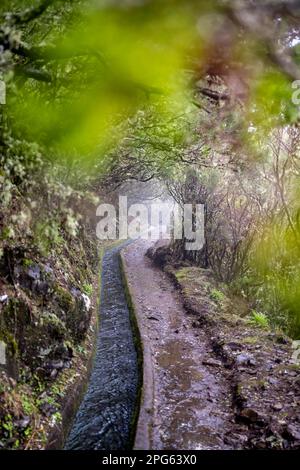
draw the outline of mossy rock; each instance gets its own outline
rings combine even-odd
[[[186,280],[190,277],[188,275],[190,271],[190,268],[182,268],[177,271],[176,271],[175,275],[178,281],[181,281]]]
[[[9,332],[4,330],[0,330],[0,341],[2,341],[6,344],[7,352],[13,357],[17,356],[18,350],[18,346],[16,341],[13,335]]]
[[[81,284],[85,284],[87,279],[87,273],[85,268],[83,268],[77,267],[75,273],[75,277],[79,282]]]
[[[242,343],[250,345],[254,344],[258,344],[261,338],[257,336],[246,336],[248,337],[240,338],[239,339]]]
[[[31,321],[30,307],[24,300],[20,299],[16,299],[12,298],[14,299],[10,299],[8,303],[3,310],[0,319],[0,330],[4,337],[8,338],[8,345],[12,344],[12,353],[14,353],[14,350],[18,350],[19,353],[24,350],[26,341],[26,332],[30,327],[32,322]]]
[[[4,369],[8,376],[15,378],[13,379],[18,379],[19,372],[18,351],[18,345],[14,337],[11,333],[2,330],[0,333],[0,341],[4,344],[5,356],[5,363],[1,365],[1,369]]]
[[[1,316],[1,324],[5,324],[9,328],[10,326],[12,331],[15,331],[16,325],[23,326],[30,324],[31,320],[30,309],[28,304],[22,299],[10,298],[8,303],[3,310]]]
[[[74,309],[68,312],[66,319],[67,326],[71,334],[72,338],[75,342],[80,342],[84,337],[87,331],[90,321],[91,311],[86,309],[85,303],[81,293],[76,298],[75,306]]]
[[[54,296],[60,308],[61,308],[66,312],[72,311],[75,307],[75,300],[74,298],[68,290],[64,288],[57,284],[56,284],[54,288]]]
[[[58,316],[51,312],[44,312],[41,319],[43,326],[47,329],[47,333],[53,338],[58,339],[64,339],[67,333],[66,325],[65,324]]]

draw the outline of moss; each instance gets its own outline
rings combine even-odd
[[[64,288],[57,284],[54,287],[54,294],[55,298],[59,305],[64,311],[68,311],[72,310],[75,306],[75,301],[73,297],[68,290]]]
[[[296,363],[295,364],[291,363],[289,364],[281,364],[276,367],[275,370],[281,373],[281,374],[285,374],[287,370],[288,371],[293,371],[299,373],[300,371],[300,364]]]
[[[242,382],[238,383],[236,387],[236,398],[239,403],[248,401],[249,398],[253,397],[255,393],[259,393],[264,390],[266,390],[268,383],[264,378],[260,378],[258,379],[254,377],[250,377],[252,378],[246,379],[244,378]]]
[[[75,278],[79,281],[80,285],[84,285],[86,281],[87,274],[85,269],[81,269],[80,267],[77,267],[75,271]]]
[[[266,380],[265,379],[261,379],[257,381],[257,384],[260,389],[264,390],[266,389],[268,384]]]
[[[188,276],[190,269],[191,268],[182,268],[174,273],[178,281],[182,281],[186,279]]]
[[[3,329],[1,329],[0,332],[0,340],[4,342],[6,344],[8,351],[12,357],[16,357],[18,353],[18,345],[16,340],[14,336],[9,332]]]
[[[51,335],[54,336],[64,337],[66,333],[67,332],[66,327],[62,320],[57,317],[54,313],[49,312],[45,312],[42,317],[42,321],[45,326],[49,328]]]
[[[217,304],[222,305],[223,301],[225,300],[225,296],[224,293],[219,290],[215,288],[212,288],[210,292],[210,298],[217,303]]]
[[[34,261],[30,259],[24,258],[22,262],[22,265],[25,267],[31,267],[34,263]]]
[[[260,338],[256,336],[249,336],[242,339],[242,341],[243,343],[248,344],[257,344],[259,342]]]
[[[8,303],[2,312],[2,318],[8,326],[11,322],[15,325],[16,321],[23,325],[30,323],[30,309],[28,304],[24,300],[16,298],[10,298]]]

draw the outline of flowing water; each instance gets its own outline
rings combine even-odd
[[[123,245],[107,250],[103,258],[100,312],[100,324],[95,361],[89,384],[88,389],[75,418],[73,425],[66,443],[66,449],[91,450],[118,450],[130,448],[131,442],[133,422],[137,404],[138,386],[138,363],[130,321],[130,317],[125,295],[119,263],[119,251],[125,246]]]

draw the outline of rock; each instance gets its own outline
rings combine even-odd
[[[291,370],[290,372],[289,370],[289,375],[292,377],[296,377],[297,376],[297,372],[293,370]]]
[[[41,367],[37,367],[35,371],[36,375],[41,379],[45,379],[48,375],[48,374],[45,368]]]
[[[230,434],[225,437],[224,442],[227,444],[232,445],[232,444],[236,445],[237,443],[242,445],[242,447],[246,444],[248,440],[248,436],[245,434],[240,434],[236,432],[231,432]]]
[[[259,413],[255,410],[251,408],[245,408],[237,414],[237,417],[244,421],[248,423],[252,423],[261,424],[265,422],[265,417]]]
[[[48,295],[54,282],[49,280],[49,276],[46,277],[46,272],[42,271],[39,265],[34,264],[29,267],[24,266],[20,265],[15,266],[14,270],[14,274],[17,281],[21,287],[28,289],[32,291],[36,294],[42,296]]]
[[[50,291],[50,284],[48,283],[49,282],[36,280],[36,281],[33,282],[32,286],[32,290],[39,295],[46,296]]]
[[[298,387],[300,387],[300,377],[297,377],[294,382],[294,384]]]
[[[46,274],[51,275],[53,274],[53,269],[49,266],[51,265],[47,264],[44,266],[44,270]]]
[[[270,377],[267,379],[269,383],[273,385],[277,385],[278,383],[278,379],[271,377]]]
[[[247,372],[247,374],[254,375],[258,374],[257,373],[257,370],[255,369],[249,369],[248,367]]]
[[[0,297],[0,302],[2,303],[6,303],[8,299],[8,295],[6,294],[2,295]]]
[[[276,338],[276,342],[280,344],[285,344],[283,345],[289,344],[290,340],[286,337],[282,335],[277,335]]]
[[[18,428],[23,429],[27,428],[30,423],[30,418],[29,416],[25,416],[24,418],[19,420],[15,423]]]
[[[236,356],[236,363],[239,365],[247,365],[248,363],[248,359],[249,359],[248,355],[244,354],[238,354],[240,355]]]
[[[238,434],[237,437],[238,435],[238,440],[243,444],[247,443],[248,439],[248,436],[245,434]]]
[[[51,379],[55,379],[58,374],[58,370],[56,369],[54,369],[52,370],[50,375]]]
[[[285,433],[288,438],[292,440],[300,440],[300,426],[297,426],[293,424],[289,424],[286,429],[286,433]]]
[[[252,355],[248,354],[244,354],[242,353],[238,355],[237,355],[235,359],[237,365],[248,365],[255,366],[256,364],[256,362]]]
[[[63,359],[68,360],[73,357],[73,350],[71,346],[61,343],[57,345],[56,346],[53,351],[54,354],[56,359]]]
[[[58,360],[56,361],[52,361],[50,364],[50,368],[53,369],[57,369],[59,370],[64,368],[64,364],[62,360]]]
[[[5,366],[6,364],[6,343],[0,340],[0,366]]]
[[[216,360],[212,358],[207,358],[209,359],[204,359],[202,362],[203,365],[207,365],[216,367],[220,367],[222,366],[222,362],[218,360]]]
[[[282,410],[283,406],[281,403],[274,403],[276,404],[272,405],[272,409],[276,411],[278,411]]]
[[[9,377],[9,385],[13,388],[15,388],[17,385],[17,383],[15,379],[11,377]]]
[[[41,271],[39,266],[35,264],[30,266],[27,272],[27,274],[31,279],[36,280],[40,280],[41,276]]]
[[[90,299],[86,294],[82,293],[82,297],[85,307],[86,311],[89,311],[91,306],[91,301]]]
[[[158,246],[160,247],[152,247],[146,251],[146,256],[153,260],[156,265],[162,267],[166,265],[170,259],[170,256],[168,247],[162,246]]]
[[[234,351],[240,350],[242,349],[242,345],[239,343],[234,342],[230,342],[226,344],[227,347]]]
[[[266,441],[258,439],[253,439],[250,441],[254,449],[266,449],[268,446]]]
[[[42,402],[39,407],[41,412],[46,416],[48,417],[52,415],[52,414],[56,412],[56,407],[46,402]]]
[[[18,363],[15,352],[15,343],[13,342],[11,343],[0,340],[0,370],[4,370],[8,376],[12,378],[12,380],[18,378]]]
[[[76,297],[74,298],[79,298],[81,295],[81,291],[79,289],[72,287],[70,291],[72,296]]]
[[[70,305],[69,311],[67,317],[67,326],[71,331],[73,338],[79,341],[83,338],[89,326],[90,316],[90,302],[87,301],[85,294],[82,294],[80,290],[72,287],[71,291],[71,295],[67,290],[66,293],[75,301],[73,305]]]
[[[47,347],[49,348],[41,348],[39,352],[39,356],[38,357],[42,358],[48,356],[52,351],[52,347]]]

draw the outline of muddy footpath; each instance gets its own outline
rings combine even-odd
[[[143,350],[143,385],[140,410],[136,433],[135,449],[213,450],[218,449],[281,449],[300,448],[300,383],[299,366],[291,362],[292,350],[291,341],[286,337],[254,327],[232,307],[229,301],[216,302],[210,295],[215,283],[206,271],[196,268],[174,269],[168,266],[163,271],[146,253],[152,243],[140,240],[127,246],[122,252],[122,263],[126,278],[127,287],[140,333]]]

